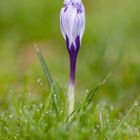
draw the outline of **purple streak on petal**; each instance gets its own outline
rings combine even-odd
[[[79,51],[80,45],[80,38],[78,35],[77,38],[75,40],[76,48],[73,43],[71,44],[70,48],[68,47],[67,46],[70,58],[70,82],[73,86],[75,84],[75,80],[76,70],[76,66],[77,56]],[[67,41],[66,42],[68,46],[69,44],[69,42],[68,38],[66,39]]]
[[[67,35],[65,35],[66,37],[66,44],[68,52],[69,52],[69,39]]]
[[[77,53],[73,44],[72,42],[72,44],[69,52],[70,60],[70,82],[73,86],[75,84],[75,80],[76,68],[76,67]]]
[[[82,7],[81,3],[76,3],[77,11],[78,14],[82,13],[83,10]]]
[[[78,35],[75,40],[76,48],[77,54],[80,48],[80,37]]]
[[[69,7],[65,7],[64,12],[66,12],[68,8]]]

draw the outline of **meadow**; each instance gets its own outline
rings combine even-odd
[[[50,0],[52,1],[42,0],[39,1],[35,0],[15,0],[11,1],[5,0],[0,0],[0,140],[11,140],[15,139],[20,140],[61,140],[65,139],[72,140],[140,140],[140,61],[140,7],[139,9],[140,2],[137,0],[120,0],[116,1],[108,0],[83,0],[86,11],[86,27],[78,57],[76,76],[76,90],[75,94],[76,99],[75,110],[71,117],[66,115],[67,103],[66,98],[69,75],[69,62],[68,53],[66,49],[65,42],[60,32],[59,17],[60,19],[60,10],[63,5],[63,0]],[[48,82],[42,68],[38,55],[33,47],[36,43],[40,51],[46,62],[50,73],[47,77],[51,76],[55,83],[55,86]],[[54,86],[56,88],[59,104],[59,109],[57,110],[54,103]]]

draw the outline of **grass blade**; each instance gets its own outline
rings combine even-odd
[[[48,69],[48,67],[42,54],[38,48],[36,47],[38,46],[35,46],[35,50],[39,58],[42,65],[43,70],[45,74],[46,78],[48,81],[50,88],[52,84],[54,84],[53,80],[52,79],[51,75]]]
[[[101,85],[99,83],[95,88],[88,92],[88,93],[81,104],[79,104],[77,108],[67,117],[66,122],[69,122],[70,123],[69,127],[70,127],[76,118],[78,113],[84,110],[86,110],[87,106],[92,102],[93,98],[96,94],[98,89],[99,89]]]
[[[44,58],[42,54],[39,49],[38,49],[36,45],[34,47],[39,59],[42,66],[44,72],[49,85],[51,87],[53,91],[52,97],[53,99],[53,103],[57,114],[59,111],[59,106],[58,93],[57,93],[55,85],[50,73],[48,67]]]
[[[67,117],[66,122],[70,121],[70,122],[74,121],[78,113],[84,110],[86,110],[86,109],[90,103],[91,103],[97,92],[106,82],[111,75],[111,72],[107,74],[107,75],[102,82],[96,85],[96,87],[88,92],[83,101],[82,103],[81,101],[81,105],[80,103],[77,108]]]

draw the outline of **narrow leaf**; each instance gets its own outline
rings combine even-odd
[[[50,73],[48,67],[44,58],[42,54],[39,49],[38,49],[36,45],[34,47],[37,54],[39,58],[41,64],[44,72],[47,80],[49,84],[50,88],[52,88],[53,92],[52,96],[53,100],[53,102],[55,109],[58,114],[59,110],[59,106],[58,93],[57,93],[55,85]]]

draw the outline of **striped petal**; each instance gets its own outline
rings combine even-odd
[[[62,34],[66,41],[66,37],[68,37],[69,41],[69,46],[66,46],[70,48],[72,45],[73,44],[76,49],[76,45],[75,41],[77,37],[80,37],[80,43],[84,32],[85,26],[85,12],[84,7],[81,1],[82,0],[65,0],[64,2],[64,6],[61,10],[60,17],[60,25]]]

